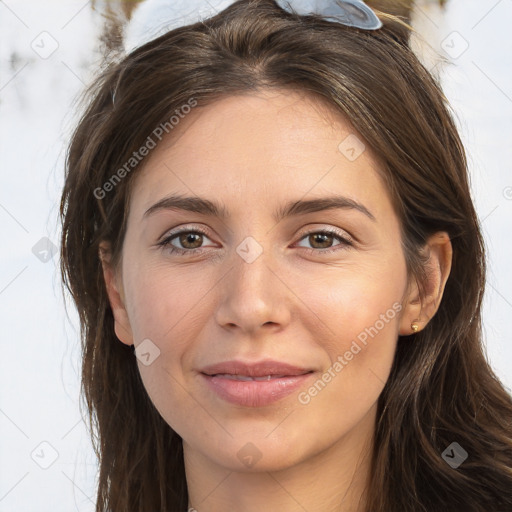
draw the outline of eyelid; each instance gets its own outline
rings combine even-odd
[[[357,238],[345,230],[334,226],[330,226],[326,227],[321,225],[306,228],[297,235],[298,237],[302,238],[308,235],[321,232],[325,232],[338,235],[352,242],[358,241]],[[192,232],[197,231],[209,237],[208,230],[197,225],[186,225],[176,229],[176,231],[168,230],[158,239],[161,241],[167,239],[175,235],[181,234],[184,232]]]
[[[208,232],[205,228],[194,226],[183,226],[175,231],[167,231],[160,239],[157,243],[156,246],[162,249],[167,249],[169,252],[179,254],[194,254],[210,247],[203,247],[192,249],[183,249],[172,245],[172,241],[180,236],[180,235],[188,233],[198,233],[211,240]]]
[[[335,226],[329,225],[328,226],[322,225],[318,225],[311,227],[311,226],[300,232],[297,236],[301,239],[309,235],[319,233],[326,233],[330,234],[335,235],[343,239],[352,243],[357,241],[356,237],[355,237],[347,231],[341,228]]]
[[[207,229],[197,225],[185,225],[179,227],[170,229],[165,231],[163,235],[159,238],[159,242],[166,240],[173,236],[181,234],[185,232],[198,232],[208,237],[208,231]]]
[[[339,253],[354,247],[355,241],[351,235],[345,231],[332,226],[328,228],[311,228],[307,231],[301,234],[298,241],[294,246],[300,247],[304,251],[313,256],[328,256]],[[309,236],[319,234],[329,235],[339,240],[339,243],[327,248],[321,249],[299,246],[301,245],[297,245]]]

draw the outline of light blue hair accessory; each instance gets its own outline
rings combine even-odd
[[[373,10],[369,7],[361,0],[275,0],[280,7],[288,12],[300,15],[305,15],[312,14],[317,15],[328,21],[336,22],[351,27],[368,30],[375,30],[383,27],[382,23]]]

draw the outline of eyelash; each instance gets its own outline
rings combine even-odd
[[[325,230],[311,231],[303,234],[299,241],[301,241],[305,238],[314,234],[323,235],[332,235],[340,241],[341,243],[333,248],[324,249],[320,249],[301,247],[311,254],[328,254],[339,251],[353,246],[353,242],[339,231],[334,229],[323,229]],[[171,245],[171,241],[183,234],[201,234],[208,237],[208,233],[204,230],[200,228],[196,228],[192,229],[186,229],[173,233],[157,244],[172,254],[183,255],[194,255],[198,252],[201,252],[203,248],[187,249],[181,249]]]

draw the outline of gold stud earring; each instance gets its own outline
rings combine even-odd
[[[413,333],[417,333],[419,329],[419,327],[417,323],[415,322],[414,321],[411,325],[411,330],[412,328]]]

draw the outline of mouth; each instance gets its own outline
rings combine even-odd
[[[289,395],[305,384],[315,370],[275,361],[264,361],[253,363],[246,363],[238,361],[229,361],[203,368],[200,373],[209,388],[217,396],[227,402],[247,407],[261,407],[277,401]]]
[[[252,377],[247,375],[227,374],[214,374],[208,376],[215,377],[219,377],[227,379],[242,381],[269,381],[273,379],[277,379],[286,377],[290,377],[290,375],[271,375],[256,377]],[[309,373],[311,372],[306,372]]]
[[[214,376],[224,376],[243,379],[244,378],[254,380],[260,379],[269,380],[273,378],[296,376],[312,372],[312,369],[293,365],[288,363],[270,360],[259,361],[251,363],[233,360],[206,366],[199,371],[205,375]]]

